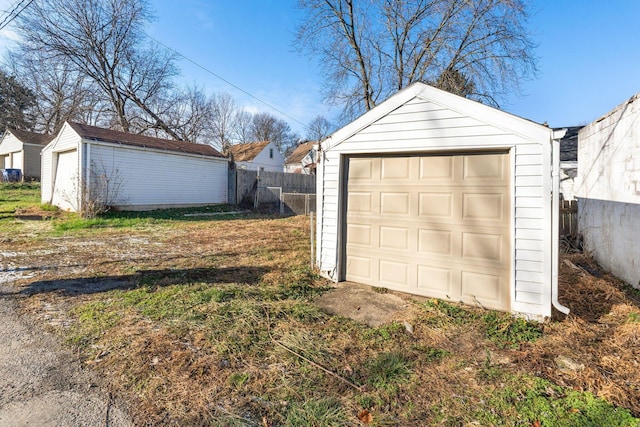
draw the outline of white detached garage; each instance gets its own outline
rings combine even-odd
[[[221,203],[227,202],[228,159],[210,146],[185,142],[168,140],[116,131],[70,122],[66,122],[56,137],[42,150],[42,171],[41,186],[43,203],[50,203],[65,210],[80,211],[87,200],[87,194],[99,192],[111,207],[124,210],[143,210],[173,207],[182,207]]]
[[[430,297],[462,302],[487,308],[517,313],[539,319],[550,316],[552,304],[562,311],[569,311],[557,302],[557,210],[559,157],[557,140],[561,135],[546,127],[421,83],[416,83],[398,93],[338,131],[321,143],[317,169],[318,185],[318,225],[317,262],[322,274],[336,281],[352,281]]]

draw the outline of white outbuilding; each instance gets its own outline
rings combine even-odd
[[[553,305],[563,313],[569,310],[557,301],[558,247],[558,203],[559,139],[564,133],[418,82],[402,90],[329,137],[320,144],[317,169],[317,201],[318,205],[316,261],[322,274],[336,281],[351,281],[389,289],[515,313],[536,319],[550,317]]]
[[[82,205],[97,198],[112,208],[124,210],[146,210],[173,207],[183,207],[222,203],[227,203],[228,159],[211,146],[163,139],[110,130],[67,121],[56,136],[42,151],[42,171],[41,186],[43,203],[50,203],[65,210],[79,211],[86,207]]]
[[[19,169],[24,179],[40,179],[41,173],[41,160],[40,151],[53,139],[52,135],[36,133],[28,131],[12,129],[7,129],[0,140],[0,169]]]

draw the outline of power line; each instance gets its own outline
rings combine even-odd
[[[19,2],[15,3],[11,10],[8,13],[0,24],[0,31],[10,24],[13,20],[19,16],[34,0],[29,0],[27,4],[22,7],[19,11],[17,11],[20,6],[28,0],[20,0]]]
[[[302,122],[286,113],[280,109],[265,101],[245,90],[202,65],[167,45],[147,34],[147,37],[167,49],[173,52],[187,61],[236,89],[282,115],[295,122],[301,125],[308,130],[308,126]]]

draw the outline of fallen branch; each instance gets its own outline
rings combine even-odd
[[[267,329],[268,335],[271,341],[288,352],[294,355],[326,373],[332,376],[349,385],[357,390],[361,392],[362,390],[362,386],[359,386],[347,379],[326,368],[302,355],[294,350],[288,347],[275,339],[272,335],[270,329],[270,319],[268,311],[265,307],[264,308],[267,319]]]

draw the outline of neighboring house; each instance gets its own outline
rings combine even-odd
[[[575,200],[574,189],[574,182],[577,175],[578,165],[578,133],[583,126],[566,127],[566,133],[560,141],[560,194],[564,200]],[[559,127],[556,131],[563,129]]]
[[[538,319],[549,317],[553,306],[564,312],[569,312],[557,300],[558,232],[558,198],[559,140],[563,133],[421,83],[413,83],[321,142],[317,171],[317,264],[322,274],[336,281],[350,281],[516,313]]]
[[[578,201],[578,228],[583,237],[584,248],[586,252],[594,256],[598,263],[616,276],[640,289],[640,108],[640,94],[637,94],[607,114],[581,129],[578,138],[578,156],[579,160],[578,175],[576,182],[576,194]]]
[[[83,209],[83,203],[96,197],[107,199],[105,203],[117,209],[128,210],[145,210],[170,207],[181,207],[223,203],[227,202],[228,159],[210,146],[185,142],[174,141],[110,130],[67,121],[55,137],[42,151],[42,202],[53,204],[65,210],[78,211]]]
[[[298,145],[287,159],[285,163],[285,172],[289,173],[308,174],[315,174],[316,164],[317,142],[306,142]]]
[[[0,141],[0,169],[20,169],[24,179],[40,179],[41,173],[41,158],[40,153],[44,146],[53,139],[52,135],[41,134],[32,132],[12,129],[7,129],[2,137]]]
[[[243,169],[261,171],[283,172],[284,158],[276,146],[276,145],[268,141],[240,144],[229,147],[229,152],[233,161],[238,169]]]

